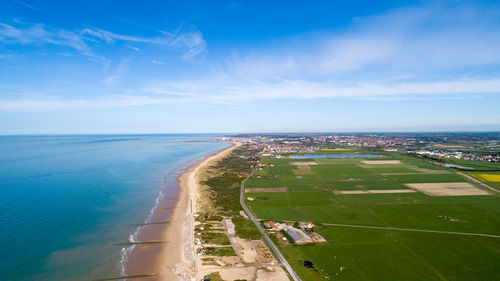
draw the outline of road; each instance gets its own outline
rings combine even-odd
[[[290,275],[294,281],[302,281],[298,275],[290,265],[271,239],[269,237],[265,231],[249,209],[247,207],[245,203],[244,192],[244,185],[247,180],[252,176],[259,166],[260,161],[252,171],[251,174],[242,181],[241,185],[240,202],[244,210],[248,216],[254,223],[263,236],[267,243],[273,251],[278,259],[283,265]]]

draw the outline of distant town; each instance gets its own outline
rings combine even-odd
[[[407,153],[411,155],[428,156],[436,158],[451,158],[465,160],[471,160],[491,162],[500,162],[500,133],[460,133],[398,134],[390,133],[384,134],[380,133],[374,134],[312,134],[308,135],[284,134],[241,135],[230,137],[230,139],[237,140],[250,145],[250,147],[262,149],[263,155],[274,155],[278,157],[282,154],[293,153],[313,153],[328,146],[351,147],[355,148],[378,149],[391,152]]]

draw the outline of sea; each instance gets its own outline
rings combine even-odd
[[[184,169],[208,155],[229,146],[212,135],[86,135],[82,136],[0,136],[0,250],[2,257],[0,272],[0,280],[89,280],[121,276],[124,272],[131,247],[116,244],[134,241],[141,229],[137,224],[148,222],[160,200],[174,205],[178,189],[177,177]],[[167,196],[173,200],[164,200]]]

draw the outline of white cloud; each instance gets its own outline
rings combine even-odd
[[[11,0],[14,2],[18,4],[28,8],[39,12],[43,12],[44,11],[40,9],[29,4],[28,3],[17,0]]]
[[[189,60],[199,55],[207,50],[207,44],[203,37],[202,33],[194,27],[190,27],[192,29],[186,30],[179,28],[173,33],[162,31],[161,36],[153,37],[147,37],[124,35],[115,33],[101,29],[96,29],[86,28],[81,31],[80,34],[88,39],[92,39],[92,38],[104,41],[108,43],[112,43],[116,41],[120,41],[136,43],[141,43],[165,46],[175,47],[184,51],[183,58]]]
[[[150,61],[154,64],[156,64],[160,65],[165,64],[163,62],[156,60],[155,60]]]
[[[132,59],[123,59],[114,70],[112,74],[108,76],[104,79],[104,83],[107,84],[111,84],[116,82],[122,78],[122,76],[126,74],[129,70],[129,64],[131,60]]]
[[[126,46],[129,48],[137,52],[140,52],[140,48],[132,46]]]
[[[179,28],[175,33],[159,32],[161,35],[154,37],[144,37],[119,34],[101,29],[97,29],[85,28],[80,31],[72,31],[64,29],[49,29],[45,26],[41,24],[36,24],[26,27],[24,23],[21,27],[17,27],[0,22],[0,42],[7,44],[47,44],[70,47],[95,60],[105,61],[103,58],[95,54],[89,45],[103,42],[109,44],[119,41],[131,43],[146,44],[162,46],[166,46],[181,50],[183,53],[182,58],[186,60],[194,59],[204,52],[206,52],[207,44],[203,37],[202,33],[194,27],[185,30]],[[127,45],[126,47],[136,51],[141,52],[139,47]]]
[[[487,80],[458,80],[442,82],[401,83],[388,85],[380,84],[363,84],[347,86],[328,82],[291,81],[285,80],[273,82],[255,82],[244,84],[232,84],[227,81],[199,81],[195,83],[166,83],[162,84],[156,83],[137,92],[142,93],[135,95],[111,95],[107,98],[87,100],[75,99],[60,100],[56,98],[34,99],[0,100],[0,110],[51,110],[85,108],[105,108],[158,105],[199,103],[238,104],[255,101],[267,100],[340,98],[361,99],[394,100],[409,99],[438,96],[445,99],[472,94],[500,94],[500,78]]]
[[[428,82],[407,82],[387,84],[367,83],[352,84],[348,85],[329,81],[323,82],[315,82],[300,80],[276,80],[271,82],[267,81],[240,81],[216,80],[180,83],[166,83],[162,85],[157,83],[150,87],[145,88],[143,92],[170,94],[182,96],[192,96],[196,99],[203,99],[207,101],[236,103],[255,100],[303,99],[334,98],[349,98],[360,99],[376,97],[384,97],[424,95],[430,96],[437,95],[456,95],[473,94],[500,93],[500,78],[484,80],[459,80]]]
[[[71,31],[62,29],[56,30],[50,30],[41,24],[37,24],[24,28],[18,28],[4,23],[0,23],[0,42],[7,44],[47,44],[70,47],[84,55],[89,57],[98,62],[106,62],[107,60],[93,53],[91,49],[79,34]]]

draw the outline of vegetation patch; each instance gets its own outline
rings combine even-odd
[[[208,256],[236,256],[235,250],[230,246],[226,247],[207,247],[205,248],[205,252],[204,254]]]

